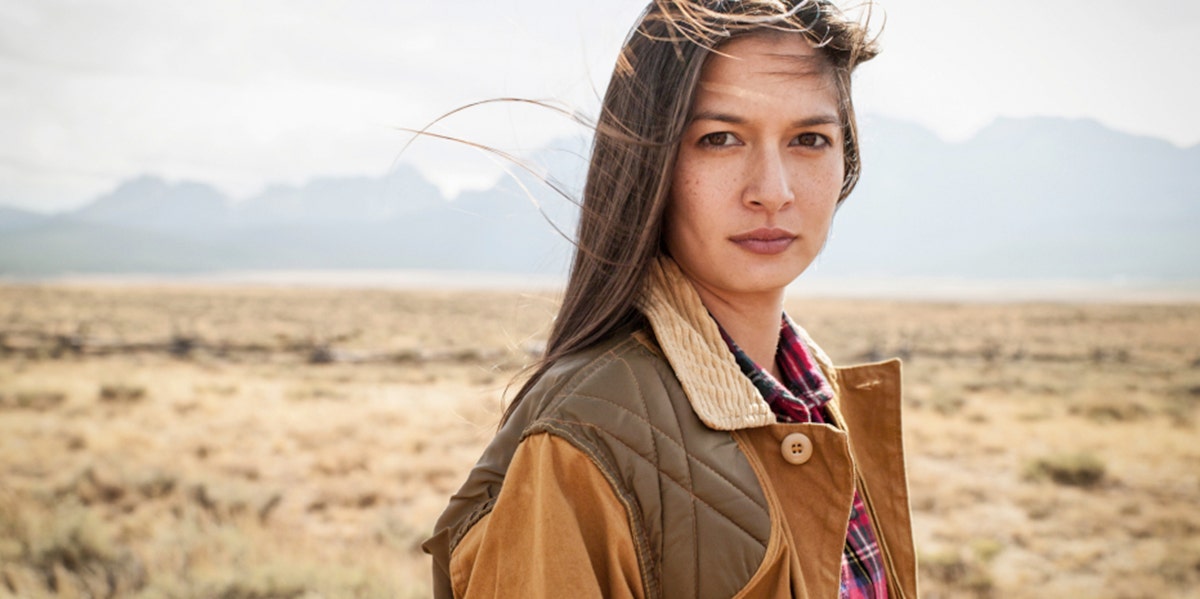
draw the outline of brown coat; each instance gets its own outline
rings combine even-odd
[[[808,340],[838,392],[830,407],[835,424],[781,424],[738,367],[693,289],[671,260],[659,262],[641,306],[651,328],[625,331],[602,344],[557,363],[531,391],[497,435],[437,523],[434,536],[423,547],[433,555],[436,597],[837,597],[841,554],[855,486],[862,492],[881,542],[891,598],[916,598],[916,572],[901,435],[898,361],[835,370],[816,346]]]

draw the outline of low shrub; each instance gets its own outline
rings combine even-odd
[[[921,553],[918,560],[920,578],[924,581],[932,582],[934,586],[954,592],[945,596],[992,597],[994,590],[995,582],[991,573],[987,566],[978,560],[967,557],[962,551],[950,550],[934,553]]]
[[[21,597],[51,594],[55,596],[122,596],[145,587],[146,573],[140,561],[116,543],[110,530],[96,513],[74,500],[58,501],[45,506],[7,496],[0,504],[0,538],[4,539],[3,561],[11,565],[5,582],[10,591]]]
[[[1096,486],[1104,479],[1106,472],[1106,467],[1103,461],[1089,453],[1062,453],[1036,459],[1027,464],[1025,472],[1028,479],[1039,481],[1048,479],[1058,484],[1088,488]]]
[[[0,393],[0,409],[18,409],[38,411],[48,411],[58,407],[65,402],[66,396],[65,392],[50,390],[27,390],[14,392],[10,395]]]
[[[101,402],[115,404],[133,404],[142,401],[147,395],[145,387],[126,384],[114,383],[101,385],[98,396]]]

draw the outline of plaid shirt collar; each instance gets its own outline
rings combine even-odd
[[[779,345],[776,356],[776,363],[784,379],[782,383],[748,357],[718,323],[721,335],[731,351],[743,373],[750,379],[776,414],[781,422],[826,422],[821,408],[835,396],[832,387],[819,368],[812,354],[788,317],[784,315],[781,320]]]

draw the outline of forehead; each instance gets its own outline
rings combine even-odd
[[[777,33],[762,33],[734,39],[718,47],[706,59],[702,69],[694,104],[698,105],[713,102],[797,101],[805,104],[827,101],[837,103],[837,92],[833,71],[824,55],[799,34]]]

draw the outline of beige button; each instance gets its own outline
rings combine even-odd
[[[806,463],[811,457],[813,452],[813,446],[809,437],[801,433],[793,433],[788,435],[783,439],[781,447],[783,458],[788,462],[792,464],[798,465]]]

